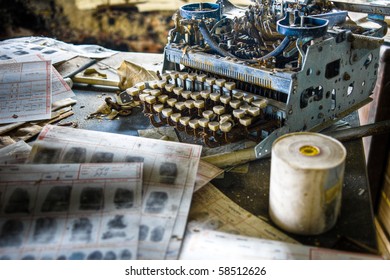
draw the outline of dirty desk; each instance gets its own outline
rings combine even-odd
[[[346,166],[342,196],[342,203],[341,214],[335,227],[329,231],[320,235],[307,237],[288,234],[289,236],[306,245],[350,251],[361,252],[374,252],[376,245],[376,239],[368,180],[367,179],[362,141],[360,139],[343,143],[347,150]],[[270,172],[270,158],[251,162],[246,173],[226,172],[223,178],[213,180],[212,183],[228,197],[243,208],[254,215],[268,219],[268,207]],[[144,116],[141,109],[135,108],[130,116],[120,117],[113,120],[87,119],[88,115],[94,112],[104,101],[105,97],[115,95],[114,91],[104,88],[76,85],[73,89],[76,95],[77,103],[73,108],[75,114],[66,120],[78,122],[78,128],[130,135],[138,135],[137,130],[151,128],[148,118]],[[149,59],[154,62],[152,67],[156,67],[156,55],[140,54],[134,54],[135,59],[144,62],[146,67]],[[359,122],[356,111],[344,119],[353,126],[357,126]],[[187,137],[180,140],[191,142]]]

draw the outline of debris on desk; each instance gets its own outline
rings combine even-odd
[[[124,91],[125,90],[131,87],[140,82],[141,82],[159,79],[156,73],[151,71],[149,71],[142,67],[136,64],[129,61],[123,61],[121,65],[118,69],[118,73],[120,80],[119,84],[119,88]]]
[[[44,126],[48,124],[54,123],[73,115],[72,107],[68,106],[51,113],[51,119],[37,122],[27,122],[10,131],[7,131],[5,136],[10,137],[15,142],[23,140],[23,141],[27,141],[33,137],[39,134]]]
[[[101,62],[97,62],[89,67],[73,76],[72,79],[74,83],[79,83],[83,84],[103,86],[114,87],[118,87],[119,83],[119,77],[117,73],[117,70],[100,63]]]
[[[242,208],[227,197],[213,185],[209,183],[199,190],[195,192],[193,198],[190,210],[188,228],[192,230],[196,229],[201,230],[215,230],[247,236],[262,238],[266,239],[282,241],[290,243],[298,243],[297,241],[291,238],[274,227]]]
[[[7,135],[5,136],[1,136],[0,134],[0,148],[2,148],[13,144],[17,142],[11,138],[11,137]]]
[[[218,260],[222,259],[241,260],[269,260],[274,259],[285,260],[287,259],[296,260],[382,260],[380,256],[372,253],[366,254],[342,251],[303,245],[271,240],[266,240],[262,238],[247,237],[235,234],[206,229],[195,231],[187,231],[180,256],[180,260],[190,260],[213,259]]]
[[[156,139],[160,139],[164,138],[163,140],[171,141],[180,142],[175,131],[173,127],[164,127],[154,128],[153,126],[153,128],[141,130],[138,130],[138,135],[141,137]]]

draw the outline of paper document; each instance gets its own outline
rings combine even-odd
[[[93,163],[124,162],[144,162],[142,218],[140,229],[139,259],[164,259],[173,234],[182,241],[192,196],[201,150],[201,146],[116,134],[53,126],[49,125],[44,127],[33,147],[29,161],[36,163],[52,163],[89,162]]]
[[[76,53],[65,51],[55,48],[47,46],[43,44],[37,44],[28,42],[28,38],[26,41],[24,38],[19,38],[15,39],[12,39],[0,42],[0,60],[6,60],[18,58],[25,56],[34,55],[38,54],[42,55],[45,60],[50,60],[54,64],[56,64],[68,60],[78,55]]]
[[[138,237],[138,230],[140,221],[142,200],[141,193],[142,189],[142,163],[114,163],[98,164],[44,164],[4,165],[0,166],[0,259],[135,259],[137,255]]]
[[[68,98],[74,97],[75,95],[72,90],[62,77],[54,67],[55,66],[51,66],[52,74],[52,103]],[[38,54],[39,55],[28,55],[16,57],[12,59],[4,61],[0,60],[0,68],[2,64],[11,63],[17,63],[37,61],[43,61],[45,60],[43,56]]]
[[[337,260],[352,260],[365,259],[369,260],[382,259],[377,255],[361,254],[320,248],[269,240],[247,237],[209,230],[187,233],[183,243],[183,247],[180,255],[180,259],[185,260],[229,260],[308,260],[312,259]]]
[[[23,141],[19,141],[15,143],[7,146],[0,149],[0,165],[11,164],[20,164],[25,163],[29,155],[32,147]]]
[[[0,64],[0,123],[6,123],[28,121],[44,119],[49,119],[51,115],[51,63],[47,61],[30,62],[7,64]]]
[[[194,193],[193,199],[188,220],[190,229],[210,229],[239,234],[242,235],[282,241],[293,243],[299,243],[271,225],[250,213],[232,201],[214,186],[210,183]]]

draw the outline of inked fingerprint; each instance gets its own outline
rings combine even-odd
[[[125,161],[126,162],[144,162],[144,158],[143,157],[133,156],[126,156]]]
[[[31,50],[35,50],[40,51],[44,49],[44,47],[38,46],[37,47],[33,47],[29,49]]]
[[[67,151],[62,160],[62,163],[85,163],[86,161],[86,149],[81,147],[72,147]]]
[[[111,229],[122,229],[127,227],[127,226],[123,221],[124,216],[122,215],[115,215],[115,217],[111,220],[108,223],[108,227]]]
[[[147,237],[149,232],[149,227],[146,225],[140,225],[139,230],[139,240],[142,241],[146,240]]]
[[[116,216],[107,223],[109,230],[103,234],[102,239],[121,238],[125,238],[126,236],[126,232],[121,230],[124,229],[128,226],[124,223],[123,219],[125,217],[122,215],[114,215]]]
[[[72,187],[73,186],[53,186],[49,191],[42,205],[41,210],[43,212],[57,212],[68,211],[70,204],[70,198]]]
[[[0,58],[0,60],[6,60],[11,59],[13,58],[7,55],[1,55]]]
[[[114,153],[102,152],[95,152],[92,157],[90,162],[93,163],[108,163],[113,162]]]
[[[45,54],[52,54],[57,52],[57,50],[48,50],[46,51],[42,52]]]
[[[164,209],[168,200],[168,194],[165,192],[157,191],[153,191],[155,192],[151,192],[146,202],[145,212],[156,213],[161,213]]]
[[[0,234],[0,247],[16,247],[21,245],[22,243],[22,236],[24,228],[24,227],[23,223],[19,220],[14,219],[10,219],[5,222],[2,227]]]
[[[151,235],[150,240],[154,242],[160,242],[163,238],[165,230],[164,228],[165,227],[159,226],[155,228],[151,231]]]
[[[12,193],[7,204],[6,205],[5,209],[5,213],[29,213],[30,196],[27,190],[20,188],[16,188]]]
[[[54,239],[57,228],[57,224],[55,219],[50,217],[45,217],[47,218],[38,218],[35,223],[35,226],[33,236],[33,241],[39,243],[49,243],[53,241]]]
[[[117,188],[119,189],[116,189],[114,197],[114,202],[116,209],[125,209],[133,207],[134,203],[134,192],[131,190],[126,189],[122,188]]]
[[[104,198],[103,189],[99,187],[86,187],[81,191],[80,200],[80,205],[79,209],[82,210],[99,210],[103,208],[104,206]]]
[[[117,259],[116,255],[113,251],[110,251],[106,252],[104,256],[104,260],[115,260]]]
[[[61,152],[61,150],[53,148],[42,147],[38,147],[36,154],[34,158],[34,163],[40,163],[45,164],[52,163],[56,163],[59,161],[59,157]]]
[[[12,54],[19,55],[25,55],[30,53],[26,51],[18,50],[20,51],[16,51]]]
[[[102,239],[105,240],[115,238],[124,238],[126,237],[126,233],[123,231],[108,231],[104,233],[103,232]]]
[[[88,255],[87,260],[102,260],[103,258],[103,254],[99,251],[96,251],[92,252],[92,253]]]
[[[169,184],[174,184],[177,176],[177,167],[176,163],[168,162],[163,162],[160,167],[159,171],[160,177],[160,183]]]
[[[84,260],[85,258],[85,254],[82,252],[76,252],[72,253],[69,257],[70,260]]]
[[[120,259],[123,260],[130,260],[132,257],[132,253],[127,249],[126,249],[122,251],[120,255]]]
[[[92,228],[92,224],[88,218],[80,218],[76,220],[73,223],[71,234],[71,241],[90,241],[91,239]]]

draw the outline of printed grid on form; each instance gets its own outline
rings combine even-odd
[[[0,123],[6,123],[45,119],[49,119],[51,112],[51,63],[48,61],[36,61],[29,62],[6,64],[0,64]]]
[[[100,162],[135,162],[140,161],[144,163],[142,215],[140,229],[140,241],[138,253],[138,259],[164,259],[166,255],[171,242],[176,242],[183,239],[185,228],[201,152],[201,146],[150,139],[124,135],[54,126],[49,125],[44,127],[34,146],[30,155],[29,162],[39,163]],[[172,254],[177,256],[178,251]]]
[[[62,77],[54,67],[55,66],[51,66],[52,72],[52,103],[61,100],[68,98],[74,97],[75,95],[72,90]],[[43,56],[38,54],[34,55],[27,55],[16,57],[12,59],[4,60],[0,60],[0,68],[2,64],[13,63],[29,62],[36,61],[43,61],[45,60]]]
[[[141,216],[142,194],[142,163],[111,163],[107,164],[38,164],[4,165],[0,166],[0,259],[135,259],[137,255],[138,237],[138,230]]]

